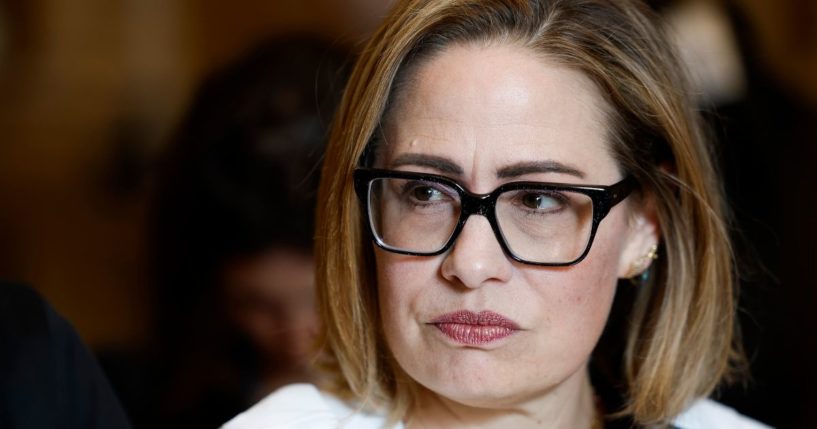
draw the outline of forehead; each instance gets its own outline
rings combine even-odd
[[[606,182],[618,178],[617,168],[609,151],[605,102],[592,82],[581,73],[538,55],[527,48],[505,44],[478,45],[470,44],[451,46],[427,60],[417,68],[395,101],[395,105],[384,125],[386,143],[379,162],[382,167],[392,168],[395,161],[408,155],[427,155],[449,159],[461,168],[464,181],[480,182],[508,165],[525,162],[554,162],[566,165],[585,173],[585,182]]]

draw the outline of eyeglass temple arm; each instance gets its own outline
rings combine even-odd
[[[633,177],[628,175],[624,179],[617,183],[612,185],[609,189],[610,193],[610,198],[609,202],[611,207],[617,204],[627,197],[634,190],[636,186],[636,182]]]
[[[610,185],[607,189],[607,193],[602,210],[599,214],[602,218],[606,216],[610,209],[625,199],[633,191],[636,186],[636,180],[629,175],[617,183]]]

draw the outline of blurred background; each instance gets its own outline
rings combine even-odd
[[[148,376],[161,359],[146,352],[161,344],[168,302],[153,275],[156,263],[154,218],[169,149],[186,130],[205,81],[260,51],[273,40],[319,40],[317,67],[330,72],[314,105],[336,96],[354,52],[388,9],[388,0],[243,0],[228,2],[208,0],[0,0],[0,278],[33,284],[72,324],[101,358],[136,425],[151,423],[138,396],[156,386],[133,386],[134,374],[121,368],[141,368]],[[679,0],[650,2],[664,17],[696,79],[701,109],[712,125],[725,175],[725,185],[734,208],[743,287],[741,319],[755,378],[746,386],[722,390],[721,398],[745,413],[779,427],[817,428],[817,365],[817,277],[812,273],[817,264],[817,54],[817,2],[810,0]],[[317,115],[317,130],[325,129],[332,112]],[[277,50],[277,61],[294,57]]]

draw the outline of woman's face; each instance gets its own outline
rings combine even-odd
[[[384,332],[389,349],[405,372],[431,393],[469,406],[502,407],[533,400],[543,395],[586,383],[586,364],[608,317],[618,278],[628,274],[635,259],[654,242],[651,224],[644,221],[630,198],[613,208],[600,226],[588,257],[576,265],[559,268],[526,265],[510,260],[503,252],[485,216],[471,215],[453,247],[440,256],[406,256],[375,248],[379,297]],[[531,181],[609,185],[624,178],[609,150],[605,102],[591,82],[582,74],[532,54],[526,48],[497,44],[488,46],[460,45],[448,48],[419,67],[384,124],[386,142],[376,164],[381,168],[441,174],[457,181],[473,193],[489,193],[504,182]],[[489,327],[473,327],[462,312],[491,312],[497,314],[485,319]],[[477,341],[461,333],[483,330]]]

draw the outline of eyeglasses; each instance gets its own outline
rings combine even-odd
[[[376,245],[388,251],[407,255],[430,256],[441,254],[450,248],[463,228],[469,216],[473,214],[485,216],[504,252],[514,260],[528,264],[544,266],[566,266],[578,263],[588,254],[599,224],[614,206],[626,198],[636,185],[630,176],[611,186],[579,185],[533,182],[514,182],[504,184],[487,194],[473,194],[453,180],[439,175],[378,169],[361,168],[354,171],[355,189],[364,209],[366,220]]]

